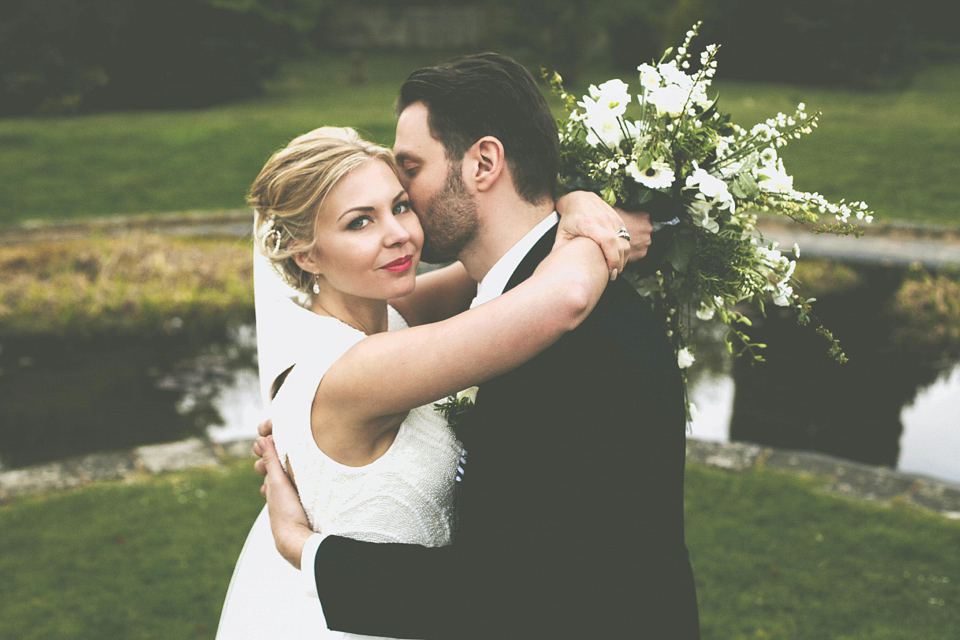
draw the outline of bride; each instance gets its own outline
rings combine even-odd
[[[351,128],[322,127],[295,139],[268,161],[252,186],[249,202],[255,208],[255,279],[261,388],[270,405],[275,443],[284,468],[296,486],[312,529],[362,540],[439,546],[449,544],[455,534],[457,481],[466,454],[436,404],[451,395],[521,365],[580,323],[596,304],[612,269],[622,270],[626,243],[609,244],[621,223],[616,214],[593,196],[572,196],[576,211],[564,214],[554,251],[528,280],[498,298],[467,311],[477,286],[459,263],[417,277],[423,234],[388,149],[361,140]],[[265,507],[252,527],[235,568],[221,616],[217,638],[284,637],[335,638],[360,637],[327,630],[319,600],[307,596],[308,584],[276,551]],[[596,241],[579,236],[578,227],[595,229]]]

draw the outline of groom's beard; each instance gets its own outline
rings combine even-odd
[[[422,253],[422,261],[434,264],[457,260],[463,249],[476,237],[479,227],[479,221],[476,204],[463,183],[459,166],[449,166],[446,182],[442,189],[430,198],[419,215],[425,237]]]

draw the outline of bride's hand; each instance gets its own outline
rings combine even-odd
[[[313,534],[296,490],[283,470],[271,436],[258,438],[254,445],[254,451],[260,458],[255,464],[255,470],[265,477],[260,493],[266,497],[271,528],[277,550],[290,564],[299,569],[304,545],[307,539]]]
[[[581,191],[576,191],[565,195],[557,200],[556,207],[561,219],[558,229],[556,244],[558,246],[576,237],[586,237],[597,243],[602,250],[611,279],[615,279],[617,275],[622,272],[632,248],[630,240],[618,236],[618,231],[625,226],[623,220],[616,210],[594,193]]]

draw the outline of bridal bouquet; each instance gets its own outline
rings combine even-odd
[[[659,63],[639,65],[639,90],[635,104],[629,86],[617,78],[591,88],[579,101],[564,90],[559,75],[547,79],[568,110],[568,116],[560,122],[561,181],[564,188],[597,191],[609,204],[650,213],[655,227],[655,242],[633,282],[662,318],[682,369],[691,365],[695,357],[686,343],[684,318],[693,313],[702,320],[717,318],[728,326],[727,350],[762,360],[762,344],[752,342],[740,328],[751,323],[740,309],[752,303],[763,314],[765,302],[794,309],[801,325],[811,322],[810,302],[795,291],[794,269],[801,250],[796,245],[786,253],[757,231],[757,212],[774,212],[811,227],[828,215],[831,221],[812,228],[813,232],[860,235],[856,222],[871,222],[872,215],[864,202],[830,203],[821,194],[797,191],[777,152],[790,140],[813,131],[819,114],[808,115],[802,103],[793,115],[780,114],[748,129],[732,123],[729,115],[720,112],[707,93],[716,71],[717,45],[706,46],[695,69],[688,50],[700,24],[694,25],[675,54],[669,49]],[[830,354],[841,363],[846,358],[831,333],[819,325],[817,329],[828,341]]]

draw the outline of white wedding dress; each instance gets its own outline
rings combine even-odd
[[[463,449],[441,415],[430,404],[411,411],[400,427],[394,442],[383,456],[363,467],[349,467],[331,460],[315,445],[310,428],[310,411],[315,391],[326,370],[365,334],[333,318],[318,316],[297,304],[297,294],[282,283],[265,259],[255,252],[254,265],[261,390],[274,423],[274,438],[282,463],[292,466],[304,509],[314,530],[375,542],[395,542],[440,546],[451,543],[455,518],[455,478]],[[219,640],[249,638],[320,639],[368,637],[327,630],[318,598],[308,595],[306,579],[280,556],[275,547],[265,507],[254,523],[241,552],[226,597],[217,634]],[[295,364],[271,404],[267,400],[272,380]],[[390,308],[390,330],[406,326],[399,314]]]

